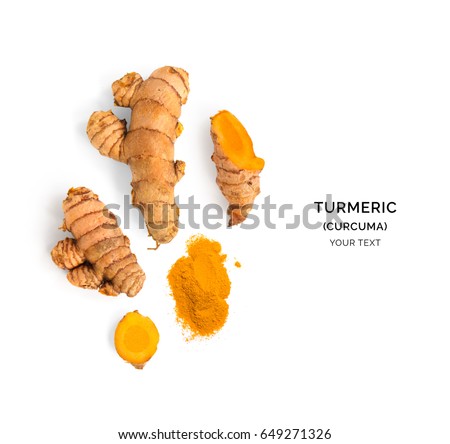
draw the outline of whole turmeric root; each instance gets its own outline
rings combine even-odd
[[[217,173],[216,181],[222,193],[229,203],[228,211],[229,217],[229,226],[243,222],[252,208],[253,203],[256,197],[260,192],[260,179],[259,174],[264,166],[264,160],[255,156],[252,141],[244,127],[234,115],[227,111],[221,111],[211,118],[211,135],[214,145],[214,152],[212,159],[216,165]]]
[[[71,232],[75,238],[67,238],[58,242],[51,252],[52,259],[58,267],[70,270],[67,277],[72,284],[84,288],[97,289],[105,295],[116,296],[120,293],[125,293],[131,297],[136,295],[141,289],[145,280],[145,274],[137,262],[129,247],[129,239],[124,235],[118,226],[115,216],[105,208],[105,206],[91,190],[83,187],[69,189],[67,197],[63,202],[64,220],[62,228]]]
[[[184,176],[185,163],[181,161],[174,161],[174,142],[182,131],[182,126],[178,121],[181,111],[181,106],[186,102],[189,91],[188,75],[182,68],[165,67],[155,70],[145,82],[138,73],[130,73],[113,83],[112,88],[116,105],[132,108],[130,127],[127,132],[125,120],[120,120],[110,111],[100,111],[92,113],[87,126],[87,133],[92,144],[103,155],[128,164],[132,173],[132,203],[140,208],[144,216],[149,234],[156,241],[157,245],[170,242],[178,231],[178,216],[179,210],[174,201],[174,185]]]

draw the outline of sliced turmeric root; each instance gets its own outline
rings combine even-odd
[[[151,319],[142,315],[137,310],[126,314],[118,324],[116,328],[114,340],[116,350],[120,357],[138,369],[142,369],[151,358],[155,354],[159,340],[159,333],[155,325]]]
[[[238,224],[244,221],[252,207],[256,197],[260,192],[260,181],[259,174],[264,166],[264,160],[255,155],[252,141],[246,130],[239,120],[228,111],[223,110],[211,118],[211,134],[214,145],[214,153],[212,157],[217,169],[217,177],[216,181],[224,196],[229,202],[228,213],[230,217],[229,226]]]

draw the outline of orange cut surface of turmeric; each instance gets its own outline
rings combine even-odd
[[[216,181],[222,193],[229,203],[228,210],[230,226],[238,224],[244,221],[251,210],[255,199],[260,192],[260,179],[259,175],[265,164],[264,160],[255,155],[252,141],[246,130],[239,120],[228,111],[223,110],[211,118],[211,135],[214,146],[212,159],[216,166],[217,174]]]
[[[243,125],[233,114],[224,110],[219,112],[211,118],[211,124],[212,130],[226,157],[237,167],[244,170],[262,170],[264,166],[264,160],[255,155],[251,138]]]
[[[177,319],[181,325],[188,339],[212,336],[222,328],[228,317],[228,304],[226,300],[230,292],[231,284],[224,263],[227,255],[221,254],[221,244],[202,236],[194,236],[187,243],[187,255],[178,259],[169,272],[168,279],[175,302],[175,308]]]
[[[116,351],[122,359],[131,364],[136,368],[141,369],[151,358],[155,354],[159,340],[159,333],[155,325],[151,319],[142,315],[137,310],[126,314],[117,326],[114,339]]]

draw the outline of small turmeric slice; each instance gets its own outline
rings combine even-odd
[[[151,358],[155,354],[159,340],[159,333],[155,325],[151,319],[142,315],[137,310],[126,314],[118,324],[116,328],[114,340],[116,350],[120,357],[138,369],[142,369]]]

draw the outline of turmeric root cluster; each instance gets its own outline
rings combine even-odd
[[[189,92],[189,81],[187,72],[180,68],[166,66],[155,70],[146,81],[138,73],[130,72],[112,84],[115,105],[132,108],[129,129],[125,120],[121,120],[110,111],[97,111],[91,115],[87,125],[87,133],[91,143],[101,154],[129,165],[132,175],[132,203],[142,211],[149,234],[157,245],[170,242],[177,234],[179,210],[175,202],[174,187],[184,175],[185,163],[174,156],[174,143],[184,129],[179,121],[182,105],[186,103]],[[141,290],[145,280],[145,274],[130,249],[130,243],[119,227],[115,217],[90,189],[80,187],[70,189],[63,203],[64,219],[62,229],[71,232],[73,236],[58,242],[51,252],[52,259],[58,267],[68,270],[67,278],[72,284],[82,288],[97,289],[105,295],[115,296],[121,293],[134,296]],[[187,243],[187,256],[180,258],[172,267],[167,276],[176,305],[176,316],[188,338],[211,337],[223,327],[228,317],[228,297],[231,285],[224,263],[226,258],[219,243],[198,235]],[[213,160],[217,169],[217,183],[228,202],[229,225],[239,224],[245,220],[260,189],[259,174],[264,166],[264,160],[255,155],[251,139],[244,127],[234,115],[227,111],[221,111],[211,118],[211,134],[214,145]],[[128,312],[117,326],[114,338],[116,352],[126,361],[141,370],[156,351],[160,335],[152,320],[136,312]]]
[[[62,229],[70,231],[75,238],[67,238],[61,241],[53,248],[51,255],[54,262],[60,268],[69,270],[67,277],[72,284],[83,288],[96,289],[106,295],[115,296],[121,293],[125,293],[129,296],[135,296],[141,289],[145,280],[145,274],[137,262],[136,257],[131,251],[129,240],[122,232],[118,226],[115,216],[105,208],[105,206],[92,191],[84,187],[70,189],[63,203],[64,219]]]
[[[185,163],[181,161],[174,161],[174,142],[182,131],[182,126],[178,121],[181,111],[181,106],[186,102],[189,91],[188,74],[182,68],[165,67],[155,70],[145,82],[138,73],[130,73],[113,83],[112,88],[116,105],[132,109],[130,126],[127,132],[125,120],[120,120],[110,111],[100,111],[92,113],[87,126],[87,133],[92,144],[103,155],[128,164],[132,173],[132,201],[143,213],[149,234],[156,241],[157,245],[170,242],[178,231],[178,216],[179,210],[174,201],[174,186],[184,175]]]

